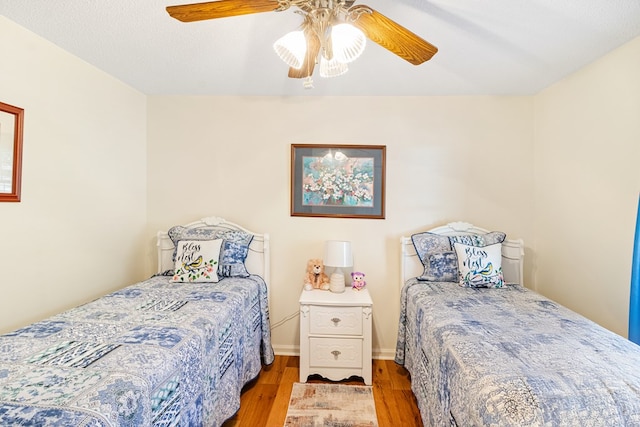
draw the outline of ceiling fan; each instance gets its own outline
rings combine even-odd
[[[293,6],[305,18],[300,31],[290,33],[275,43],[274,47],[281,58],[290,65],[288,76],[292,78],[310,78],[316,65],[320,64],[320,73],[324,78],[339,75],[346,71],[346,63],[356,58],[364,49],[364,36],[414,65],[418,65],[430,59],[438,50],[438,48],[382,14],[365,5],[354,5],[355,0],[218,0],[201,3],[170,6],[166,8],[170,16],[183,22],[188,22],[275,11],[284,11]],[[338,34],[341,24],[349,24],[344,27],[356,28],[355,33],[349,29],[351,39],[339,43]],[[287,36],[292,40],[284,40]]]

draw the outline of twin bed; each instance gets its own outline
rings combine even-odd
[[[558,304],[522,286],[523,242],[518,240],[484,241],[497,236],[467,223],[454,223],[402,239],[401,315],[399,325],[396,362],[408,368],[424,426],[640,426],[640,347]],[[491,246],[500,246],[503,281],[498,287],[491,280],[475,288],[473,280],[464,283],[467,287],[451,281],[439,281],[447,272],[447,258],[474,263],[460,251],[460,240],[467,242],[466,250],[473,246],[488,253]],[[486,263],[478,268],[484,272],[489,270]],[[497,267],[494,259],[492,269]]]
[[[0,425],[59,426],[219,426],[239,409],[241,388],[258,375],[262,365],[273,363],[274,355],[271,345],[268,305],[269,265],[269,236],[255,233],[219,218],[211,217],[158,234],[158,274],[150,278],[50,318],[0,336]],[[210,245],[216,253],[204,249]]]

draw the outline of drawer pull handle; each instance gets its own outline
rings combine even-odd
[[[334,326],[338,326],[338,325],[341,320],[340,318],[335,317],[330,320],[334,323]]]
[[[342,353],[340,351],[336,350],[335,350],[330,353],[334,356],[335,360],[338,360],[338,356]]]

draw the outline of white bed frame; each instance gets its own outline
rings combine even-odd
[[[524,275],[523,271],[524,255],[524,243],[522,239],[512,240],[506,239],[502,245],[502,267],[505,281],[509,283],[516,283],[524,285]],[[423,273],[424,268],[415,250],[411,237],[402,236],[401,239],[401,276],[400,287],[402,287],[408,279],[419,276]],[[446,225],[435,228],[427,231],[433,233],[447,236],[454,235],[485,234],[490,231],[465,222],[453,222]]]
[[[239,230],[253,235],[254,236],[250,244],[248,253],[245,263],[248,273],[255,274],[261,276],[265,282],[269,292],[270,287],[270,258],[269,235],[257,233],[246,229],[236,224],[219,217],[212,216],[184,225],[184,227],[192,229],[200,228],[226,230]],[[157,238],[158,274],[174,268],[173,253],[175,246],[165,230],[157,232]]]

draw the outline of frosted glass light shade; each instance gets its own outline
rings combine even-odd
[[[328,60],[323,56],[321,56],[320,65],[320,76],[325,78],[329,78],[339,76],[345,74],[348,70],[348,66],[344,63],[337,61],[334,53],[334,57],[330,60]]]
[[[331,34],[332,44],[334,59],[342,63],[350,63],[359,57],[364,51],[366,44],[366,38],[363,32],[357,28],[349,24],[344,23],[333,26]]]
[[[307,48],[306,38],[303,31],[294,31],[286,34],[275,42],[273,46],[275,51],[281,59],[291,67],[296,69],[300,69],[304,61]]]

